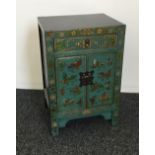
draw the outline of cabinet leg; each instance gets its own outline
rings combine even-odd
[[[58,122],[52,122],[51,133],[54,137],[55,136],[59,135],[59,127],[57,123]]]
[[[105,120],[111,120],[111,112],[104,112],[106,113],[102,113],[101,116],[103,116]]]
[[[116,126],[118,123],[118,117],[112,117],[112,126]]]
[[[118,123],[118,111],[116,111],[112,113],[112,126],[116,126]]]
[[[58,136],[59,134],[59,128],[57,127],[53,128],[51,128],[51,134],[54,136]]]

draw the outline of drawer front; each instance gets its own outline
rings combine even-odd
[[[85,49],[94,49],[111,48],[115,48],[117,45],[117,35],[115,34],[106,34],[102,36],[82,37],[74,37],[62,38],[58,38],[54,39],[54,50],[55,52],[64,51],[78,50]]]

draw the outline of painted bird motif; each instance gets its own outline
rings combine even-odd
[[[103,62],[95,61],[94,62],[92,67],[95,68],[104,66],[104,63]]]
[[[80,94],[80,87],[79,86],[75,86],[71,91],[72,92],[75,94]]]
[[[68,68],[73,69],[79,69],[79,68],[81,64],[81,60],[74,62],[69,65]]]
[[[65,72],[63,75],[63,80],[60,81],[64,84],[67,84],[72,80],[76,78],[76,75],[67,75]]]
[[[74,100],[70,99],[66,99],[64,102],[65,106],[69,105],[74,103]]]
[[[108,72],[100,72],[99,75],[100,76],[103,78],[107,78],[111,76],[111,71],[106,71]]]
[[[95,91],[100,88],[104,88],[104,85],[101,84],[97,82],[96,82],[92,85],[91,86],[91,90],[94,91]]]
[[[99,95],[99,100],[104,101],[108,100],[109,99],[109,95],[107,93],[103,93],[100,97]]]

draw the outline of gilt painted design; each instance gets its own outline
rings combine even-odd
[[[81,60],[82,59],[78,60],[70,64],[69,64],[68,68],[73,69],[77,69],[78,71],[81,65]]]
[[[63,73],[62,77],[63,75],[63,79],[59,81],[62,82],[60,83],[67,84],[71,81],[75,79],[76,79],[76,75],[67,75],[66,71],[65,73]]]
[[[63,96],[65,94],[65,90],[64,87],[60,89],[60,94]]]
[[[99,61],[98,62],[95,58],[93,61],[92,67],[94,68],[103,67],[105,64],[103,62]]]
[[[71,99],[65,99],[64,101],[64,105],[65,107],[77,105],[80,106],[82,106],[82,99],[81,98],[77,100]]]
[[[103,85],[100,81],[100,83],[98,82],[94,82],[90,87],[90,89],[92,92],[98,90],[99,89],[103,89],[104,87],[104,83]]]
[[[89,70],[94,69],[94,77],[93,81],[94,81],[93,85],[89,86],[88,87],[88,94],[89,106],[92,107],[103,106],[109,104],[109,105],[112,104],[113,90],[114,72],[114,63],[110,63],[113,62],[114,62],[115,56],[115,54],[111,52],[112,53],[105,52],[107,53],[101,54],[103,53],[90,54],[89,56],[88,63],[89,61],[88,66]]]
[[[102,28],[104,27],[92,28],[76,29],[68,31],[64,31],[54,32],[54,34],[52,34],[52,32],[48,32],[49,34],[51,33],[52,35],[52,36],[56,38],[60,37],[61,38],[70,37],[89,36],[93,36],[97,35],[101,36],[107,34],[118,34],[118,32],[124,33],[123,32],[123,26],[119,26],[117,27],[106,27]],[[62,34],[63,32],[63,36]]]
[[[104,87],[106,90],[110,90],[112,87],[112,82],[108,81],[104,83]]]
[[[41,41],[43,47],[42,52],[44,67],[43,73],[44,87],[48,93],[46,95],[49,100],[49,104],[51,121],[51,131],[53,135],[58,135],[60,127],[64,127],[69,120],[76,118],[80,118],[97,115],[101,115],[105,117],[105,119],[112,119],[113,126],[117,123],[119,110],[120,97],[122,64],[125,32],[125,25],[104,15],[86,15],[85,18],[79,16],[77,21],[79,20],[78,24],[71,22],[76,16],[69,16],[70,20],[63,20],[63,17],[42,17],[38,19],[38,22]],[[92,69],[94,73],[93,85],[85,86],[78,88],[80,82],[79,77],[79,72],[91,71]],[[98,54],[96,50],[104,50]],[[85,107],[86,103],[90,105],[87,109]],[[97,63],[93,64],[94,56]],[[58,61],[62,61],[62,64],[58,65]],[[105,51],[111,53],[106,55]],[[90,53],[94,53],[93,57]],[[53,22],[52,26],[49,25]],[[97,20],[101,18],[102,20]],[[79,64],[79,59],[81,60]],[[85,41],[86,39],[90,40]]]
[[[98,73],[98,74],[100,78],[105,79],[106,78],[110,78],[111,74],[111,71],[109,70],[107,71],[103,72],[105,71],[101,72]]]
[[[56,59],[56,65],[57,69],[56,73],[57,83],[57,98],[59,106],[59,109],[60,111],[66,109],[66,110],[81,109],[83,108],[85,100],[85,90],[86,88],[82,87],[84,88],[79,87],[80,83],[79,78],[79,73],[85,71],[86,69],[86,65],[85,67],[86,62],[86,58],[83,56],[72,56],[70,57],[61,57]],[[81,103],[83,103],[83,107],[82,105]]]
[[[79,86],[75,86],[75,87],[71,89],[71,93],[76,94],[80,94],[81,92],[81,88]]]
[[[65,106],[70,105],[75,103],[74,99],[66,99],[65,98],[64,103]]]
[[[62,38],[58,38],[54,40],[54,47],[56,52],[59,51],[66,51],[75,50],[84,49],[88,49],[92,48],[90,49],[105,48],[113,48],[117,46],[117,35],[113,34],[106,34],[102,36],[86,37],[87,38],[81,37],[74,37]]]
[[[120,93],[121,75],[123,54],[124,42],[125,27],[123,24],[122,26],[110,27],[84,28],[86,29],[76,29],[65,31],[49,32],[45,32],[45,48],[46,52],[45,56],[47,60],[47,89],[50,106],[52,132],[54,135],[58,134],[58,128],[65,126],[66,122],[71,119],[76,118],[81,118],[87,116],[91,116],[101,114],[107,118],[112,118],[112,124],[116,124],[118,115],[120,99]],[[79,73],[82,72],[90,71],[93,70],[94,74],[93,85],[79,87],[80,82],[79,77]],[[90,41],[88,45],[84,44],[86,39]],[[88,107],[86,108],[85,104],[88,104]],[[102,52],[98,52],[99,49]]]
[[[98,97],[99,99],[99,101],[100,99],[102,103],[103,101],[103,103],[108,101],[109,99],[109,94],[107,93],[103,93],[102,95]]]

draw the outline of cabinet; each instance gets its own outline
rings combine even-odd
[[[64,127],[69,120],[93,116],[101,115],[107,120],[112,120],[112,125],[117,124],[118,120],[120,97],[121,76],[125,33],[125,25],[104,14],[94,14],[92,15],[79,15],[69,16],[47,17],[39,17],[38,20],[39,33],[42,68],[43,82],[44,89],[47,105],[50,111],[51,123],[51,131],[53,135],[58,135],[59,127]]]

